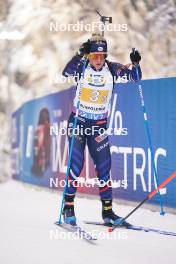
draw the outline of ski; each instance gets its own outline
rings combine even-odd
[[[59,222],[55,222],[56,225],[61,227],[68,231],[73,232],[78,234],[79,238],[82,238],[87,241],[92,242],[97,240],[97,238],[92,236],[91,234],[83,229],[78,225],[76,225],[78,224],[74,225],[63,223],[60,224]]]
[[[116,228],[123,228],[137,231],[152,232],[159,234],[171,236],[176,236],[176,232],[166,231],[161,230],[147,227],[133,225],[131,224],[128,226],[127,227],[122,225],[121,227],[120,225]],[[108,224],[106,224],[102,222],[90,221],[84,221],[85,224],[96,225],[108,227],[112,227],[114,225]]]

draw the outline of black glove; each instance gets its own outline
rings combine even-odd
[[[135,64],[135,63],[139,63],[140,59],[141,61],[141,56],[137,49],[133,48],[131,54],[130,52],[130,56],[131,62]]]
[[[81,57],[83,57],[85,54],[89,54],[90,53],[91,43],[91,42],[88,38],[87,42],[83,43],[79,49],[78,51],[78,55]]]

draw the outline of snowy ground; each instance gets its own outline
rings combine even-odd
[[[176,243],[176,238],[161,235],[153,233],[146,233],[129,230],[116,231],[110,235],[104,227],[86,226],[82,224],[88,231],[92,231],[100,237],[95,244],[90,244],[83,240],[75,238],[63,229],[52,224],[57,220],[60,203],[60,197],[57,192],[51,192],[44,189],[37,189],[12,180],[5,183],[0,185],[0,264],[42,264],[57,263],[70,264],[74,263],[79,264],[97,263],[124,264],[134,263],[149,264],[155,264],[159,261],[160,264],[174,262],[176,257],[175,247]],[[162,218],[158,213],[144,209],[140,209],[131,217],[130,222],[136,224],[158,228],[165,230],[176,231],[176,219],[175,215],[168,214]],[[76,198],[76,211],[77,217],[81,220],[100,220],[101,205],[99,201],[82,198]],[[133,208],[121,205],[119,206],[115,205],[114,207],[123,217]]]

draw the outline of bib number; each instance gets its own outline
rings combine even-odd
[[[90,100],[94,102],[97,102],[99,97],[100,93],[99,91],[92,91],[91,95]]]

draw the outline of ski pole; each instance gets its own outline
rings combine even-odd
[[[62,224],[62,219],[61,221],[62,215],[62,213],[64,205],[64,199],[68,182],[69,173],[71,162],[73,149],[75,137],[74,134],[75,129],[77,125],[77,123],[79,111],[80,99],[81,93],[80,91],[77,104],[75,118],[73,128],[73,132],[71,142],[69,153],[68,161],[67,165],[67,169],[65,179],[65,184],[62,196],[62,200],[60,210],[58,224]],[[83,70],[81,78],[82,83],[81,84],[81,89],[82,91],[82,87],[84,78],[84,74],[86,62],[86,58],[83,63]]]
[[[142,109],[144,118],[144,120],[146,131],[147,136],[150,150],[151,154],[151,159],[154,172],[155,179],[158,187],[159,184],[158,177],[155,164],[154,156],[154,152],[152,143],[150,130],[149,127],[148,119],[147,115],[146,110],[144,99],[142,86],[139,83],[138,88],[139,94],[141,102]],[[160,203],[160,209],[161,207],[160,215],[164,215],[165,213],[163,209],[163,205],[162,198],[160,193],[159,191]],[[136,65],[135,67],[137,76],[137,80],[139,81],[140,80],[139,77],[138,66]],[[135,48],[132,49],[133,53],[135,52]]]
[[[108,231],[111,232],[121,225],[124,221],[128,218],[148,200],[149,200],[156,195],[157,192],[165,186],[176,177],[176,171],[174,172],[158,186],[157,189],[155,189],[147,195],[147,197],[142,201],[125,217],[121,219],[119,219],[119,223],[118,224],[114,226],[109,228]]]

